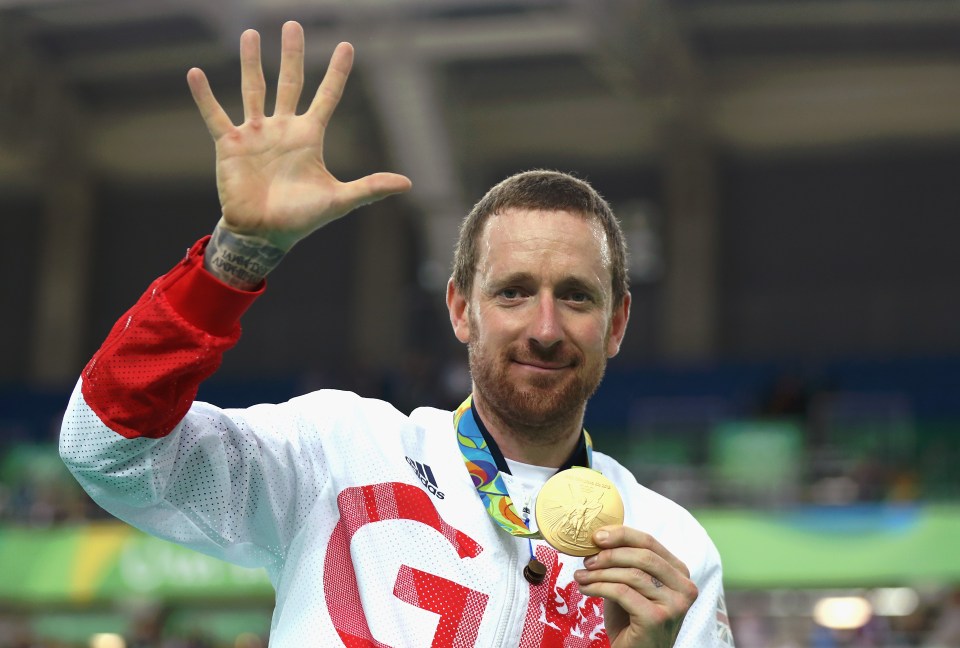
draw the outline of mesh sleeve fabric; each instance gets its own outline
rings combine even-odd
[[[240,335],[239,317],[261,292],[246,292],[235,290],[219,282],[202,268],[203,254],[208,238],[204,238],[191,248],[184,259],[173,270],[156,280],[129,311],[116,323],[103,344],[84,369],[82,376],[82,391],[86,403],[109,428],[128,438],[145,437],[155,438],[167,434],[185,415],[196,395],[199,384],[219,368],[223,352],[236,344]]]
[[[222,410],[206,403],[196,403],[173,431],[161,438],[124,438],[106,427],[84,401],[79,387],[74,393],[61,431],[60,451],[72,473],[93,499],[111,514],[148,533],[246,567],[280,567],[287,549],[325,485],[326,471],[321,455],[303,441],[315,436],[313,422],[301,416],[289,404],[257,406],[248,410]]]
[[[222,354],[240,338],[239,317],[260,292],[246,293],[225,286],[201,268],[206,239],[199,241],[173,270],[155,281],[134,306],[114,326],[105,342],[87,365],[65,415],[60,436],[60,454],[83,487],[105,509],[142,530],[230,561],[250,566],[271,564],[280,555],[312,497],[297,487],[297,475],[312,467],[311,454],[299,445],[298,428],[304,423],[296,417],[272,416],[268,429],[256,429],[245,412],[224,410],[194,402],[199,384],[219,367]]]

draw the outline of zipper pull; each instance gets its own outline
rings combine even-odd
[[[530,559],[527,565],[523,570],[523,575],[526,580],[533,585],[540,585],[545,579],[547,572],[546,566],[534,556],[532,541],[528,537],[528,545],[530,553]],[[530,529],[530,506],[531,498],[529,492],[525,492],[525,497],[522,510],[524,522],[528,530]]]

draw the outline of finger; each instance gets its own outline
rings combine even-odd
[[[411,188],[412,184],[408,178],[399,174],[387,173],[376,173],[342,185],[341,198],[348,211],[360,206],[375,202],[390,195],[407,191]]]
[[[298,22],[290,21],[283,25],[281,60],[278,82],[276,102],[274,114],[294,114],[301,94],[304,78],[304,34],[302,26]]]
[[[573,574],[582,595],[603,597],[608,603],[614,602],[634,621],[645,627],[658,627],[667,629],[674,638],[684,617],[696,600],[699,593],[695,584],[685,578],[680,589],[670,588],[655,576],[637,569],[612,568],[599,570],[578,570]]]
[[[575,571],[574,578],[584,592],[583,587],[603,583],[618,583],[626,586],[632,590],[641,594],[648,600],[666,602],[677,596],[677,591],[667,587],[660,579],[640,569],[619,567],[593,570],[585,569]]]
[[[354,52],[352,45],[344,42],[337,46],[332,56],[325,75],[318,89],[308,112],[320,121],[325,129],[330,119],[342,96],[346,82],[353,64]]]
[[[214,96],[206,76],[200,68],[191,68],[187,74],[187,80],[192,96],[209,131],[215,140],[219,138],[235,126]]]
[[[265,82],[261,62],[260,39],[259,33],[249,28],[241,36],[240,50],[241,66],[241,89],[244,108],[245,119],[249,120],[261,118],[264,113],[265,89]]]
[[[601,548],[629,547],[647,549],[663,559],[686,577],[690,576],[689,568],[678,558],[651,535],[627,526],[609,526],[598,529],[594,535],[594,542]]]
[[[629,625],[639,627],[642,635],[648,638],[660,636],[663,641],[662,645],[673,645],[683,621],[693,602],[676,595],[665,600],[658,600],[649,598],[639,591],[623,583],[610,581],[602,581],[585,585],[580,585],[579,590],[584,596],[599,597],[605,600],[604,609],[612,610],[618,605],[629,619]]]
[[[692,584],[687,575],[682,572],[664,558],[648,548],[622,547],[617,547],[610,549],[605,549],[584,561],[584,567],[589,571],[598,571],[622,569],[633,572],[636,578],[643,581],[645,585],[653,585],[655,589],[661,589],[664,585],[669,589],[686,592],[691,588]],[[657,587],[658,582],[661,587]]]

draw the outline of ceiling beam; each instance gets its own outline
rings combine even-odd
[[[921,3],[914,0],[845,0],[841,2],[825,2],[818,0],[796,0],[768,3],[725,1],[721,3],[706,3],[686,8],[678,7],[677,14],[686,25],[702,30],[753,29],[802,29],[836,27],[851,27],[860,29],[882,27],[938,26],[948,23],[960,23],[960,3],[955,0],[925,0]]]

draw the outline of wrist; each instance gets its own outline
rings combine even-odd
[[[262,237],[235,233],[226,228],[221,220],[215,229],[205,251],[204,260],[204,268],[218,279],[230,286],[242,290],[252,290],[257,287],[282,259],[286,251]]]

